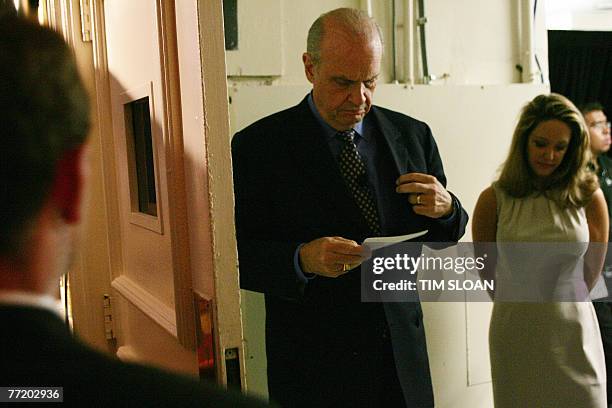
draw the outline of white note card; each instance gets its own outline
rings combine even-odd
[[[402,242],[412,240],[416,238],[420,237],[428,233],[428,229],[414,233],[405,235],[398,236],[380,237],[373,237],[367,238],[363,241],[363,245],[367,246],[369,249],[374,250],[382,248]]]

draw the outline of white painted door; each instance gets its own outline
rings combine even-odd
[[[108,228],[107,251],[112,291],[114,328],[117,338],[117,355],[122,359],[146,362],[183,372],[216,377],[217,381],[245,388],[243,348],[233,215],[227,101],[221,93],[208,94],[217,86],[226,93],[223,36],[200,33],[200,18],[222,34],[221,1],[210,1],[204,14],[199,1],[145,0],[80,0],[80,6],[90,13],[93,42],[93,66],[95,70],[95,104],[102,152],[99,158],[104,180],[104,211]],[[214,132],[226,132],[219,138]]]

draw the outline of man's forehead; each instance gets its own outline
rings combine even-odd
[[[382,46],[379,41],[374,38],[358,37],[345,37],[335,36],[331,34],[325,37],[321,44],[321,52],[328,55],[364,53],[374,54],[378,54],[382,55]]]
[[[587,120],[592,121],[606,120],[606,116],[602,110],[595,110],[586,114]]]
[[[382,41],[375,26],[371,24],[367,24],[360,30],[355,30],[354,27],[348,27],[343,23],[332,18],[325,21],[323,35],[321,44],[321,48],[332,47],[336,47],[340,44],[345,48],[351,48],[378,47],[382,48]]]
[[[359,38],[345,39],[330,36],[328,40],[323,41],[321,48],[321,61],[345,62],[350,65],[354,65],[361,64],[365,61],[371,61],[380,63],[382,59],[382,48],[375,40]]]
[[[366,78],[357,78],[353,75],[347,74],[339,74],[331,75],[331,79],[336,80],[353,82],[368,81],[376,81],[380,75],[381,74],[377,73],[373,75]]]

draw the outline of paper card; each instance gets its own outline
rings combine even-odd
[[[416,238],[420,237],[428,233],[428,229],[414,233],[405,235],[398,236],[380,237],[371,237],[364,240],[362,244],[372,250],[376,250],[382,248],[402,242],[412,240]]]

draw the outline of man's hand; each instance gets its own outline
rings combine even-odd
[[[366,248],[358,244],[354,241],[339,237],[324,237],[312,241],[302,246],[299,253],[300,265],[303,272],[329,277],[337,277],[360,265],[368,256],[368,252]]]
[[[408,173],[400,176],[397,180],[396,193],[408,193],[408,200],[413,206],[413,211],[418,214],[432,218],[439,218],[447,216],[451,214],[453,210],[452,198],[450,194],[434,176],[421,173]]]

